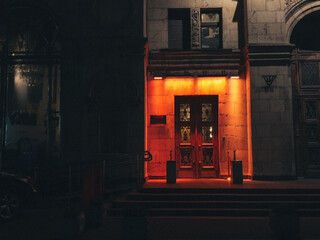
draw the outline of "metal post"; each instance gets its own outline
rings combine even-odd
[[[138,153],[136,157],[137,167],[137,174],[136,172],[137,176],[137,185],[141,184],[140,183],[140,168],[139,159],[139,155]]]
[[[230,152],[228,149],[228,177],[230,177],[231,176],[230,171]]]
[[[72,167],[70,163],[68,166],[68,207],[72,206],[71,205],[71,181],[72,175],[71,177],[72,171]]]
[[[105,175],[106,161],[107,160],[103,159],[102,164],[102,169],[103,167],[102,172],[102,188],[104,192],[105,183],[106,179],[105,180]]]
[[[48,93],[47,112],[47,157],[47,161],[51,162],[52,149],[53,141],[53,129],[52,112],[52,66],[51,62],[47,65],[49,66],[48,73]]]

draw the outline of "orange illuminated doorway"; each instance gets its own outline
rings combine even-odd
[[[179,178],[214,178],[219,176],[218,126],[218,96],[175,96],[175,139],[176,149],[177,173]]]

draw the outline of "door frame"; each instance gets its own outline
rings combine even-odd
[[[187,95],[185,96],[175,96],[174,106],[175,110],[175,125],[174,129],[175,135],[175,158],[177,162],[177,174],[178,178],[219,178],[219,134],[218,111],[219,113],[218,104],[218,95]],[[210,102],[213,106],[213,118],[212,122],[213,130],[213,134],[212,143],[202,143],[202,128],[201,113],[202,115],[200,104],[206,102]],[[184,102],[190,104],[190,143],[181,143],[180,138],[180,130],[179,126],[181,125],[179,119],[179,104]],[[213,167],[204,167],[203,162],[201,157],[203,149],[213,147]],[[180,160],[181,156],[180,151],[181,148],[189,149],[192,162],[190,167],[182,167]]]
[[[311,163],[309,158],[310,150],[315,148],[320,149],[319,130],[320,132],[320,120],[318,115],[316,119],[308,119],[306,115],[307,113],[306,107],[308,101],[315,103],[317,113],[320,113],[320,93],[319,95],[320,85],[303,85],[302,72],[302,63],[318,63],[318,69],[320,69],[320,52],[315,51],[313,52],[299,51],[297,48],[293,53],[292,63],[291,67],[292,75],[293,99],[293,114],[294,134],[296,165],[297,177],[315,178],[319,178],[320,167]],[[317,126],[315,135],[317,136],[314,140],[308,136],[308,126],[312,125]]]

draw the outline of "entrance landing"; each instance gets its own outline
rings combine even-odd
[[[177,179],[176,184],[167,184],[165,179],[151,179],[146,182],[143,186],[143,188],[204,188],[209,188],[216,189],[214,188],[247,189],[320,189],[320,179],[304,179],[285,181],[261,181],[245,179],[243,180],[243,184],[233,184],[232,180],[218,179]]]

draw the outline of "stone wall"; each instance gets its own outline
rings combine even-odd
[[[147,116],[147,138],[148,150],[150,150],[154,158],[152,162],[148,163],[148,177],[166,177],[166,161],[170,159],[170,151],[173,151],[173,160],[179,153],[175,146],[175,129],[174,118],[175,114],[174,110],[175,96],[197,96],[214,95],[218,96],[218,119],[219,165],[218,167],[220,176],[228,176],[228,152],[229,150],[230,160],[233,160],[233,151],[236,150],[237,160],[243,161],[243,173],[246,177],[251,175],[248,156],[248,141],[246,87],[246,83],[245,79],[230,79],[225,77],[187,78],[180,77],[172,78],[169,77],[162,80],[149,79],[147,83],[148,93]],[[167,119],[167,123],[162,125],[150,125],[150,115],[165,115]],[[231,166],[229,164],[229,174],[231,170]]]
[[[160,49],[164,49],[168,48],[168,8],[188,8],[192,9],[211,8],[222,8],[223,36],[223,48],[238,48],[238,20],[235,19],[235,13],[237,9],[237,1],[227,0],[218,0],[214,1],[204,0],[149,0],[147,8],[147,35],[151,50]]]
[[[253,168],[254,176],[290,176],[295,174],[294,157],[293,132],[292,107],[292,91],[290,79],[288,76],[288,66],[259,66],[251,68],[252,110],[252,124],[253,146]],[[262,75],[277,75],[270,88],[268,87]]]
[[[249,43],[284,43],[286,40],[285,36],[286,32],[285,15],[285,11],[286,7],[285,0],[248,0],[247,4],[248,12],[248,33]]]
[[[290,74],[290,47],[286,37],[286,23],[285,18],[286,0],[248,0],[248,40],[250,69],[252,112],[253,171],[254,177],[263,176],[295,176],[294,142],[293,137],[293,118],[292,95],[292,86]],[[270,88],[268,88],[263,76],[266,75],[275,75],[276,77]]]

